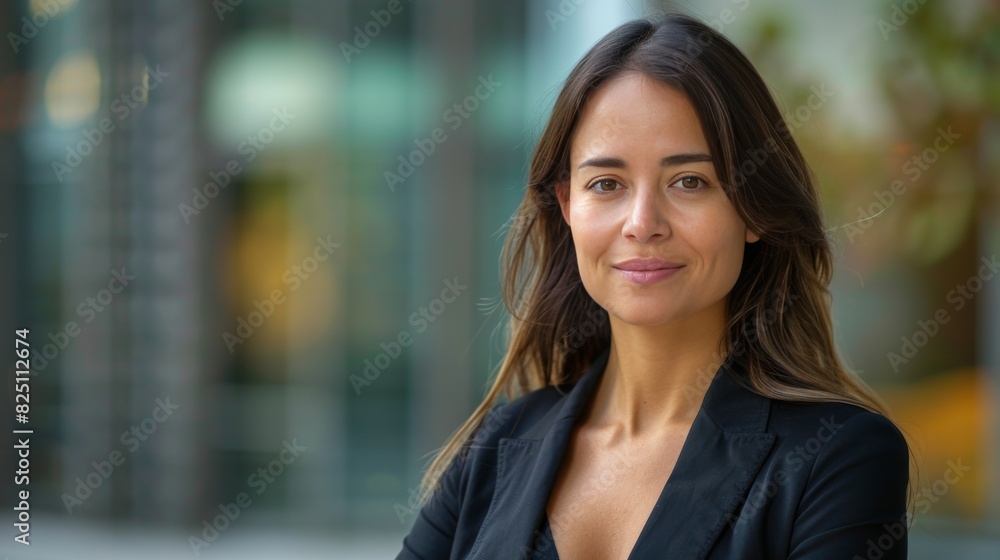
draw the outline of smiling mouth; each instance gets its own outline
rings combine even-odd
[[[629,281],[637,284],[652,284],[666,279],[671,277],[683,269],[683,265],[678,267],[660,268],[645,270],[631,270],[614,267],[616,271]]]

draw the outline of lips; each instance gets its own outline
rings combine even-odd
[[[650,271],[681,268],[682,264],[654,258],[645,258],[641,259],[632,259],[620,262],[611,266],[615,268],[626,271]]]

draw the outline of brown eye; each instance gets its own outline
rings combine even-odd
[[[602,193],[609,193],[614,192],[617,190],[616,186],[621,184],[618,181],[608,178],[599,179],[590,185],[589,189]]]
[[[674,184],[680,186],[682,190],[686,190],[695,191],[700,189],[705,183],[705,181],[698,177],[694,176],[685,176]]]

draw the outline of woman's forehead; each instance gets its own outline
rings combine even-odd
[[[643,147],[678,152],[706,151],[707,145],[697,113],[685,94],[674,87],[641,74],[631,73],[614,78],[597,89],[582,107],[571,141],[571,157],[574,161],[583,158],[608,155],[627,156],[627,154],[610,154],[606,152],[624,150],[632,152]]]

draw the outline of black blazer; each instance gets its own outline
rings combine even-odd
[[[673,469],[628,559],[809,559],[813,560],[906,559],[907,551],[906,495],[908,471],[908,448],[900,431],[885,417],[853,405],[838,403],[807,403],[772,400],[752,392],[739,383],[744,371],[732,356],[715,374]],[[452,462],[442,480],[441,492],[420,510],[396,560],[501,559],[529,558],[574,424],[594,393],[610,354],[607,348],[575,384],[543,388],[492,409],[465,453]]]

